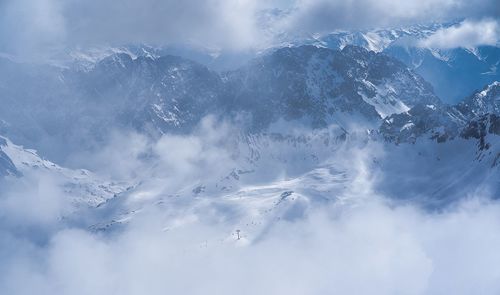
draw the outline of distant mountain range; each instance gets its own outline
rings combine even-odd
[[[244,113],[248,118],[244,123],[249,132],[265,128],[281,119],[303,121],[307,126],[322,127],[335,123],[345,128],[354,123],[372,129],[376,128],[380,119],[392,114],[402,113],[420,103],[438,106],[442,104],[428,83],[416,73],[399,61],[384,54],[372,52],[357,46],[346,46],[341,51],[311,46],[301,46],[280,49],[257,58],[237,70],[217,73],[196,62],[169,55],[159,57],[143,56],[134,57],[122,52],[106,57],[90,68],[19,64],[6,59],[1,60],[0,75],[3,79],[0,90],[5,107],[0,111],[3,133],[15,141],[35,147],[50,156],[62,155],[72,148],[87,148],[106,137],[107,132],[114,128],[129,128],[155,136],[168,132],[189,132],[205,115],[214,114],[233,121]]]
[[[444,51],[403,45],[408,38],[423,38],[443,26],[431,26],[408,29],[359,32],[342,32],[302,39],[291,46],[267,50],[231,70],[217,70],[187,58],[166,54],[169,49],[144,46],[112,48],[101,51],[72,53],[73,60],[62,63],[23,63],[4,56],[0,60],[0,140],[0,177],[7,179],[22,178],[34,171],[43,171],[59,179],[69,195],[73,196],[75,208],[93,211],[87,225],[96,230],[106,229],[125,222],[146,204],[184,206],[209,212],[214,208],[232,206],[234,200],[241,200],[238,221],[256,225],[252,232],[258,237],[262,225],[278,218],[298,218],[310,205],[328,201],[347,201],[362,169],[385,176],[372,184],[378,193],[399,200],[414,200],[430,208],[437,208],[475,193],[478,187],[487,186],[492,197],[500,193],[500,86],[495,66],[498,62],[498,47]],[[199,176],[181,188],[165,185],[154,163],[159,156],[152,150],[145,151],[142,157],[152,164],[147,171],[137,171],[135,178],[118,181],[105,178],[86,170],[64,168],[70,155],[97,152],[110,141],[114,131],[138,133],[153,141],[170,136],[190,137],[208,116],[236,127],[237,133],[222,139],[229,160],[223,171],[213,169],[213,175]],[[360,148],[384,150],[382,155],[369,153],[360,169],[350,153]],[[275,171],[287,175],[286,180],[276,180]],[[144,201],[135,197],[144,194],[155,196]],[[426,75],[427,71],[438,74],[440,81]],[[257,202],[252,196],[263,196],[265,201]],[[206,203],[205,196],[215,201]],[[256,217],[255,211],[266,212]]]

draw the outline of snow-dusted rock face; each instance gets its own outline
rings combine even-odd
[[[214,112],[220,96],[222,83],[218,75],[200,64],[174,56],[165,56],[156,58],[146,57],[140,57],[133,59],[129,54],[117,54],[100,61],[90,72],[82,73],[78,77],[78,83],[84,87],[84,96],[98,102],[106,109],[114,109],[110,115],[116,119],[119,124],[136,128],[142,130],[150,129],[160,133],[191,126],[199,122],[201,118],[210,112]]]
[[[272,51],[279,47],[308,45],[339,50],[349,45],[357,46],[379,53],[384,53],[401,61],[408,67],[420,75],[433,86],[435,92],[444,102],[456,104],[466,95],[500,78],[498,67],[500,60],[500,47],[496,46],[480,46],[473,48],[458,48],[446,49],[429,47],[420,42],[440,30],[446,29],[460,24],[457,22],[412,25],[400,27],[345,31],[335,31],[331,33],[298,35],[275,32],[268,32],[261,37],[275,40],[264,50],[250,50],[242,52],[227,52],[223,50],[196,46],[177,46],[155,47],[144,44],[140,44],[117,47],[109,47],[71,50],[69,54],[70,61],[62,64],[91,70],[97,62],[113,54],[122,53],[128,54],[134,59],[138,57],[145,57],[156,58],[166,55],[176,55],[199,62],[214,70],[232,70],[244,64],[249,60],[260,55],[262,51]],[[261,15],[262,24],[269,24],[280,19],[283,15],[283,11],[264,11]],[[271,24],[263,27],[273,27]]]
[[[19,176],[20,174],[16,167],[12,161],[9,157],[1,148],[7,146],[7,142],[4,138],[0,137],[0,177],[9,176],[16,175],[14,176]]]
[[[458,104],[457,107],[461,112],[471,118],[487,114],[500,114],[500,82],[496,81],[491,84],[487,86],[482,90],[475,93]]]
[[[370,52],[360,47],[346,46],[342,51],[338,51],[310,46],[303,46],[280,49],[273,53],[254,60],[246,67],[226,74],[225,80],[229,86],[228,95],[238,110],[250,112],[256,117],[255,121],[264,126],[275,120],[282,118],[289,120],[306,118],[314,126],[323,127],[345,114],[357,114],[367,121],[375,122],[382,117],[406,111],[417,103],[440,104],[439,99],[433,94],[432,89],[422,78],[409,70],[401,63],[387,56]]]
[[[490,149],[490,144],[486,141],[486,137],[490,134],[495,135],[500,135],[500,115],[494,114],[486,114],[471,120],[462,130],[460,136],[466,139],[474,138],[479,140],[479,145],[480,149]]]
[[[390,116],[383,121],[380,127],[380,132],[386,139],[397,143],[404,142],[414,142],[420,138],[431,138],[441,142],[454,137],[458,134],[461,127],[465,122],[462,114],[457,112],[455,108],[448,106],[442,106],[419,104],[411,109],[407,112]]]
[[[365,49],[376,52],[381,52],[394,45],[406,40],[407,45],[409,40],[416,40],[426,38],[438,30],[453,25],[453,23],[433,23],[435,24],[423,25],[416,25],[405,27],[383,29],[379,29],[347,31],[341,31],[333,32],[317,36],[301,42],[310,42],[318,46],[343,49],[345,46],[352,45],[365,48]]]
[[[15,142],[37,149],[50,158],[60,160],[76,149],[87,149],[98,146],[108,138],[110,131],[128,129],[156,136],[166,131],[175,132],[186,131],[207,114],[215,112],[222,89],[220,76],[197,63],[174,56],[166,56],[155,58],[141,56],[134,59],[127,52],[114,54],[101,60],[91,68],[83,70],[79,67],[62,68],[43,65],[20,64],[7,60],[0,68],[0,97],[5,108],[0,109],[0,116],[3,120],[0,131]]]
[[[245,121],[249,131],[262,130],[281,120],[319,128],[334,123],[348,129],[352,125],[366,129],[376,128],[380,119],[389,115],[406,111],[418,103],[441,104],[428,83],[395,59],[354,46],[347,46],[341,51],[309,46],[280,49],[257,58],[235,71],[217,73],[198,63],[182,58],[168,55],[160,57],[151,53],[139,55],[123,50],[98,60],[92,67],[60,67],[20,64],[8,60],[0,69],[1,83],[0,94],[8,107],[0,110],[0,117],[7,123],[2,125],[1,132],[16,142],[35,148],[52,159],[62,158],[72,150],[98,147],[114,129],[125,129],[156,136],[169,132],[188,133],[205,116],[211,114],[230,120]]]
[[[83,81],[84,89],[89,90],[85,95],[101,102],[108,108],[112,106],[119,115],[119,121],[143,130],[150,128],[162,133],[169,131],[188,130],[207,114],[226,112],[236,116],[241,112],[252,115],[255,124],[266,127],[271,123],[280,119],[290,120],[305,119],[316,127],[325,127],[337,113],[359,114],[368,121],[375,121],[390,114],[404,112],[419,102],[439,104],[439,99],[433,94],[430,86],[420,77],[406,68],[403,64],[382,54],[375,54],[361,48],[348,46],[341,51],[337,51],[309,46],[280,49],[253,61],[240,69],[219,75],[198,64],[181,58],[166,56],[158,58],[140,57],[134,59],[129,55],[122,53],[103,59],[89,72],[82,73],[78,79]]]
[[[454,106],[442,105],[428,105],[420,104],[414,107],[407,112],[391,116],[385,119],[379,129],[385,138],[397,142],[415,142],[416,139],[423,136],[435,139],[441,142],[458,136],[480,139],[489,133],[498,135],[497,125],[500,114],[500,85],[497,80],[480,91],[466,98],[460,103]]]
[[[294,44],[308,44],[335,49],[341,49],[348,45],[355,45],[376,52],[382,52],[401,61],[432,84],[436,94],[444,101],[450,103],[458,103],[466,93],[470,93],[500,78],[498,67],[500,60],[500,48],[496,46],[480,46],[476,48],[463,48],[441,49],[422,46],[420,41],[441,30],[458,24],[453,22],[441,24],[437,23],[426,25],[417,25],[405,27],[356,31],[339,31],[317,36],[294,42]]]

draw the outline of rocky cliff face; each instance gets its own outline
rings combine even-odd
[[[381,118],[406,111],[418,103],[441,105],[429,84],[400,62],[383,54],[371,52],[359,47],[347,46],[340,51],[310,46],[300,46],[280,49],[255,59],[243,67],[234,71],[217,73],[200,64],[175,56],[135,56],[126,52],[115,53],[99,61],[91,67],[78,67],[60,68],[52,66],[22,65],[16,68],[16,63],[9,61],[0,70],[5,77],[4,86],[0,89],[3,99],[10,107],[0,111],[0,116],[5,122],[2,133],[19,143],[34,147],[51,157],[58,157],[73,149],[98,147],[114,129],[124,129],[157,136],[167,132],[186,133],[199,123],[202,118],[210,114],[232,121],[244,122],[246,132],[258,132],[281,120],[294,121],[299,125],[316,128],[337,124],[348,130],[353,125],[366,129],[376,128]]]
[[[460,48],[444,49],[425,46],[420,42],[440,30],[448,28],[459,24],[451,21],[451,23],[438,23],[381,29],[364,30],[354,31],[334,32],[297,41],[293,44],[310,44],[335,49],[341,49],[348,45],[355,45],[376,52],[382,52],[401,61],[408,67],[420,75],[433,86],[435,93],[445,102],[455,104],[462,100],[465,94],[470,93],[500,79],[500,72],[498,72],[498,65],[500,61],[500,48],[496,46],[480,46],[473,48]]]
[[[405,113],[393,115],[384,120],[380,128],[382,134],[388,139],[397,142],[413,142],[419,137],[423,136],[442,141],[460,136],[467,138],[481,138],[480,134],[498,134],[496,126],[499,114],[500,88],[500,83],[496,81],[481,90],[466,98],[460,103],[456,105],[428,105],[420,104],[414,107]]]
[[[361,116],[364,120],[374,122],[390,114],[404,112],[419,102],[440,104],[439,100],[432,92],[432,88],[420,77],[406,68],[403,64],[382,54],[373,53],[359,47],[347,46],[341,51],[337,51],[309,46],[293,48],[285,48],[253,61],[246,67],[226,74],[225,79],[229,87],[228,96],[232,98],[232,104],[237,106],[237,110],[248,111],[258,118],[257,123],[265,125],[280,118],[290,120],[306,118],[314,126],[325,126],[348,114]]]
[[[12,161],[9,157],[1,148],[7,145],[7,141],[3,138],[0,137],[0,177],[6,177],[4,176],[15,175],[19,177],[20,173],[17,169]]]

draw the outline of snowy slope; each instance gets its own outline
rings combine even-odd
[[[496,81],[471,96],[466,98],[460,103],[456,105],[432,105],[420,104],[415,106],[407,112],[391,116],[385,119],[382,124],[380,129],[385,138],[398,142],[405,141],[414,142],[417,138],[422,137],[432,138],[437,140],[442,141],[459,136],[467,136],[468,133],[475,134],[468,137],[480,138],[478,134],[486,133],[499,134],[495,126],[498,124],[499,110],[499,91],[500,85]],[[492,128],[486,127],[484,132],[476,130],[482,126],[490,126],[491,124]],[[487,125],[479,122],[491,122]]]
[[[40,157],[36,151],[19,146],[14,144],[4,137],[0,137],[2,144],[0,147],[0,156],[3,155],[2,161],[7,161],[10,165],[8,170],[10,177],[15,176],[22,178],[26,176],[41,175],[51,177],[57,180],[58,183],[75,210],[79,208],[95,207],[123,191],[128,187],[126,183],[120,182],[107,181],[87,170],[73,170],[62,167]]]
[[[458,48],[446,49],[423,47],[420,41],[430,36],[439,30],[448,28],[460,24],[456,22],[449,23],[436,23],[425,25],[415,25],[403,27],[370,29],[358,31],[341,31],[322,34],[316,34],[304,39],[299,38],[293,41],[292,44],[312,44],[316,46],[337,49],[341,49],[348,45],[356,45],[375,52],[382,52],[403,62],[410,68],[426,79],[433,87],[437,95],[447,103],[458,103],[466,95],[500,78],[500,74],[497,70],[500,60],[500,48],[496,46],[480,46],[476,48]]]
[[[475,93],[460,103],[458,107],[462,113],[468,114],[469,117],[474,117],[487,114],[500,114],[500,81],[496,81],[491,84],[484,87],[484,89]]]
[[[96,209],[101,217],[92,228],[96,230],[113,230],[125,226],[138,215],[154,210],[161,212],[165,231],[174,230],[196,224],[219,224],[223,230],[208,238],[207,244],[237,242],[237,229],[244,243],[256,243],[265,237],[267,232],[282,221],[292,222],[306,218],[311,210],[324,206],[355,206],[381,195],[397,203],[411,203],[432,210],[439,210],[469,197],[477,195],[498,198],[500,185],[500,136],[493,134],[487,135],[488,149],[482,148],[481,140],[476,138],[458,138],[439,143],[431,139],[421,138],[415,144],[405,143],[396,145],[371,134],[354,134],[335,140],[323,133],[316,138],[284,137],[265,135],[242,142],[239,148],[240,154],[233,168],[217,177],[213,175],[188,183],[181,188],[173,190],[161,179],[150,179]]]
[[[3,148],[7,146],[8,142],[5,139],[0,137],[0,177],[11,176],[19,175],[20,173],[17,169],[15,165],[10,158],[3,150]]]

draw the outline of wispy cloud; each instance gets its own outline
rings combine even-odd
[[[416,1],[400,1],[384,0],[380,1],[368,0],[342,1],[316,0],[297,0],[294,5],[295,9],[291,13],[289,17],[283,21],[283,26],[295,31],[316,32],[328,31],[339,29],[368,28],[430,22],[450,20],[458,18],[469,17],[473,18],[489,16],[498,17],[499,12],[495,1],[486,0],[473,2],[460,0],[456,1],[449,0],[443,1],[428,0]]]
[[[145,294],[181,293],[186,294],[325,294],[332,290],[346,294],[360,293],[381,294],[438,294],[451,292],[455,294],[496,294],[500,288],[500,266],[490,262],[500,259],[497,249],[500,244],[498,205],[484,206],[478,203],[469,203],[455,211],[434,215],[427,214],[410,207],[392,209],[376,202],[349,209],[345,208],[339,216],[329,209],[312,212],[309,218],[297,223],[280,222],[272,229],[265,240],[247,247],[236,240],[222,243],[212,238],[227,230],[217,224],[207,225],[196,223],[167,232],[161,231],[161,213],[148,210],[124,232],[110,239],[76,229],[61,230],[52,236],[48,245],[41,247],[8,235],[5,231],[0,233],[1,248],[0,285],[7,294]]]
[[[26,0],[17,1],[7,0],[0,3],[0,36],[5,42],[0,45],[2,50],[14,50],[20,53],[45,49],[65,45],[80,45],[123,44],[137,42],[143,42],[155,44],[190,43],[200,46],[218,46],[228,48],[239,48],[251,46],[257,42],[259,37],[255,32],[254,15],[257,8],[256,2],[245,0],[240,1],[214,0],[199,1],[191,0],[184,1],[126,0],[117,5],[115,1],[108,0],[100,1],[87,1],[73,0],[69,1],[49,0],[38,1]]]
[[[331,31],[337,29],[347,29],[435,21],[460,18],[498,17],[497,3],[493,0],[470,1],[458,0],[437,1],[431,0],[394,1],[390,0],[377,1],[369,0],[341,1],[318,0],[274,1],[226,0],[181,1],[129,0],[121,1],[119,6],[112,0],[95,1],[73,0],[69,1],[51,0],[36,1],[32,0],[9,0],[0,2],[0,38],[4,41],[0,45],[0,50],[26,54],[41,54],[43,50],[71,45],[87,45],[119,44],[141,42],[157,44],[188,43],[212,48],[243,49],[267,46],[270,42],[268,31],[284,33]],[[259,25],[259,11],[277,6],[286,11],[277,21]]]
[[[476,21],[466,20],[455,26],[439,30],[434,34],[419,42],[419,46],[445,49],[463,47],[464,48],[471,48],[483,45],[488,45],[497,46],[500,41],[500,26],[497,20],[491,19],[482,19],[484,20]]]
[[[144,191],[130,191],[121,201],[125,212],[134,212],[120,230],[107,234],[98,233],[60,220],[70,202],[57,181],[48,181],[43,175],[3,187],[0,197],[0,259],[0,287],[6,294],[166,294],[324,294],[333,291],[345,294],[367,293],[374,294],[469,294],[473,293],[496,294],[500,288],[500,265],[490,262],[500,259],[499,203],[475,198],[438,213],[430,213],[411,205],[395,206],[382,196],[376,196],[373,184],[378,180],[370,166],[381,152],[372,145],[353,145],[333,151],[324,147],[324,140],[318,139],[326,157],[335,163],[332,168],[342,169],[348,167],[351,178],[340,178],[340,186],[349,186],[342,197],[354,199],[363,198],[363,203],[335,202],[307,206],[301,219],[261,219],[261,211],[251,207],[245,208],[245,201],[262,202],[260,194],[239,198],[237,204],[216,206],[224,199],[211,194],[201,198],[185,195],[161,208],[158,196],[172,190],[180,190],[200,180],[219,179],[234,165],[230,137],[238,136],[229,125],[220,124],[208,116],[200,125],[197,131],[188,136],[166,135],[156,141],[143,144],[140,137],[114,137],[115,146],[105,148],[92,164],[104,166],[101,170],[115,176],[128,175],[135,170],[143,175]],[[280,174],[279,169],[294,169],[292,161],[280,161],[280,155],[298,162],[310,155],[311,149],[301,150],[299,141],[291,145],[283,141],[269,147],[269,157],[262,152],[263,170],[273,166],[274,177],[267,175],[268,182]],[[238,223],[237,210],[243,210],[265,225],[259,239],[251,239],[243,229],[244,239],[238,240],[231,234]],[[320,196],[314,194],[314,185],[309,184],[302,193],[313,203],[314,198],[335,197],[339,194],[329,191]],[[33,240],[32,232],[19,231],[34,225],[42,238]],[[141,154],[154,156],[153,167],[141,162]],[[131,160],[131,165],[114,165]],[[123,150],[112,156],[117,149]],[[143,204],[135,210],[138,202]],[[112,170],[122,170],[122,174]]]

